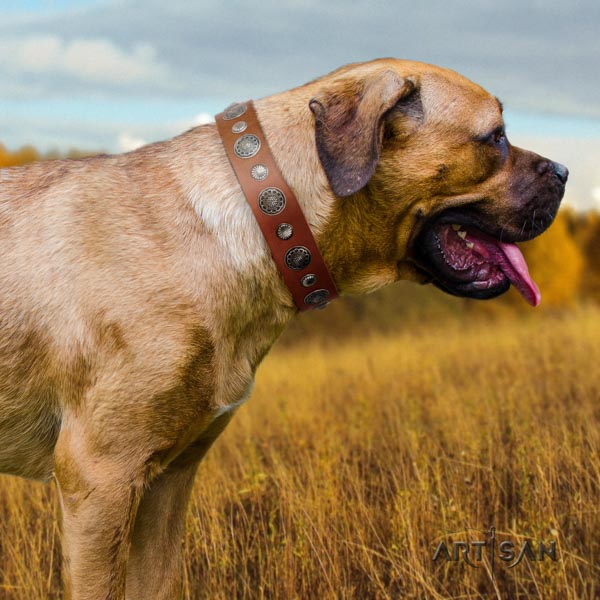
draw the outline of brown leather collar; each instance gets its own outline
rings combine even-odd
[[[324,307],[338,295],[335,285],[295,196],[278,169],[268,146],[266,138],[258,120],[252,101],[234,104],[215,117],[217,126],[228,157],[242,189],[269,246],[274,260],[287,286],[290,290],[295,304],[300,311]]]

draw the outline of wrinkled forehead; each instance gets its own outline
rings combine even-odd
[[[453,72],[436,73],[423,77],[421,81],[421,96],[426,122],[437,124],[447,124],[467,129],[473,136],[481,135],[503,126],[502,106],[499,100],[481,87],[467,79]]]

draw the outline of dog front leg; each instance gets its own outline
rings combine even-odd
[[[144,492],[137,514],[132,539],[130,554],[127,565],[126,596],[127,600],[172,600],[181,598],[182,588],[183,563],[182,558],[186,511],[198,465],[212,444],[228,423],[233,413],[229,412],[218,417],[198,439],[173,460],[166,470],[155,478]]]
[[[144,493],[135,522],[129,559],[127,564],[126,593],[127,600],[169,600],[181,598],[183,568],[182,553],[182,540],[185,527],[186,510],[193,484],[197,466],[196,462],[181,468],[170,468],[155,479],[148,490]]]
[[[132,454],[107,456],[105,452],[95,451],[84,431],[72,425],[61,432],[55,451],[55,474],[61,498],[62,519],[63,573],[66,600],[122,600],[125,595],[126,563],[130,545],[131,532],[148,470],[147,465]]]

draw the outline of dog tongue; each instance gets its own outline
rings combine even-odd
[[[541,294],[537,285],[530,276],[526,262],[519,248],[514,244],[510,244],[497,241],[498,247],[506,259],[506,263],[499,265],[502,270],[526,301],[534,307],[539,305],[541,300]]]
[[[541,300],[541,294],[537,285],[530,276],[526,262],[519,248],[513,243],[504,243],[479,231],[467,227],[467,235],[464,240],[473,243],[473,249],[491,263],[497,265],[529,304],[533,306],[538,306]]]

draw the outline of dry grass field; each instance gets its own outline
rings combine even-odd
[[[261,599],[536,598],[574,600],[600,598],[600,309],[589,307],[560,312],[491,319],[431,321],[395,334],[380,332],[370,337],[323,340],[291,345],[282,340],[259,369],[255,391],[200,467],[188,521],[185,599]],[[28,600],[60,598],[58,530],[53,488],[6,477],[0,479],[0,597]],[[431,560],[439,541],[484,539],[483,531],[494,525],[499,538],[519,544],[528,539],[557,543],[558,561],[524,561],[511,570],[497,560],[493,572],[486,558],[474,568],[461,561]]]

